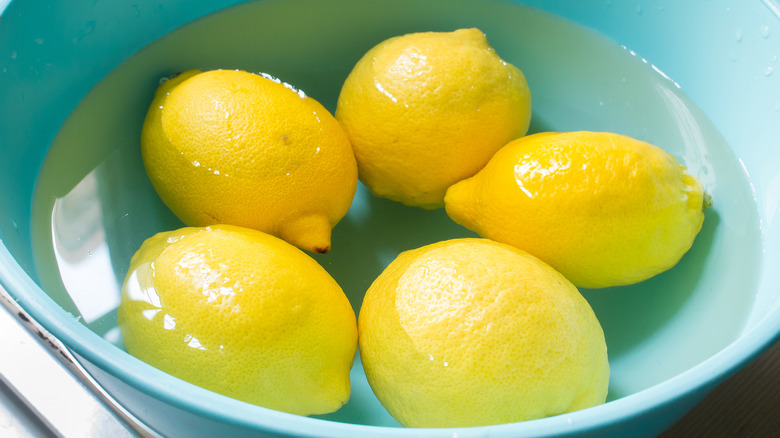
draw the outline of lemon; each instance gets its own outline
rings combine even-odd
[[[612,133],[571,132],[535,134],[513,141],[498,152],[477,175],[451,186],[445,199],[447,213],[455,221],[487,238],[513,245],[538,257],[563,274],[577,286],[592,288],[632,284],[646,279],[674,266],[691,246],[703,223],[704,211],[711,202],[701,183],[670,155],[660,148],[627,136]]]
[[[488,425],[534,419],[577,410],[603,403],[607,393],[609,374],[606,345],[601,327],[589,305],[574,286],[559,273],[538,259],[511,246],[484,239],[456,239],[437,243],[401,253],[377,278],[366,293],[358,319],[360,356],[370,385],[385,408],[403,425],[409,427],[454,427]]]
[[[344,83],[339,96],[335,114],[346,130],[352,143],[358,163],[360,179],[374,194],[410,205],[431,208],[441,207],[446,189],[452,184],[477,172],[498,149],[510,141],[525,134],[529,126],[531,111],[531,96],[525,78],[519,69],[501,59],[480,30],[472,28],[446,32],[413,33],[388,39],[369,50],[356,64]]]
[[[188,226],[203,226],[224,223],[252,228],[278,236],[308,251],[323,253],[329,251],[331,230],[346,213],[354,195],[357,182],[357,167],[348,137],[333,116],[315,100],[290,86],[270,77],[236,70],[218,70],[203,72],[192,70],[165,82],[158,88],[143,125],[141,144],[143,161],[150,180],[163,201]]]
[[[255,230],[226,225],[210,227],[193,227],[160,233],[146,240],[133,258],[123,286],[118,314],[118,323],[127,351],[138,358],[181,379],[224,395],[269,408],[302,415],[327,413],[337,410],[348,400],[350,393],[349,373],[357,347],[357,331],[355,314],[340,287],[320,265],[302,251],[278,238]]]

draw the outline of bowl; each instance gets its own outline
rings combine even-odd
[[[0,2],[0,101],[3,107],[0,171],[0,284],[25,312],[61,341],[99,384],[128,411],[163,436],[469,436],[655,436],[682,416],[715,386],[777,341],[780,329],[780,215],[780,70],[780,5],[776,0],[655,2],[604,1],[406,0],[377,3],[346,0],[63,2],[17,0]],[[353,64],[368,48],[388,37],[414,31],[480,27],[501,56],[524,71],[533,95],[532,131],[604,130],[624,133],[662,146],[699,177],[714,200],[696,242],[676,267],[645,282],[626,287],[582,291],[604,327],[612,372],[607,403],[586,410],[520,423],[457,429],[404,429],[374,398],[357,357],[352,372],[352,399],[335,414],[301,417],[243,403],[188,384],[135,359],[124,351],[116,325],[117,294],[131,255],[153,233],[182,225],[158,199],[142,168],[138,143],[141,123],[159,80],[186,69],[235,68],[272,74],[298,87],[333,111],[340,86]],[[349,213],[334,230],[332,252],[316,258],[343,287],[357,313],[367,286],[399,252],[443,239],[473,235],[448,219],[443,210],[416,209],[374,197],[361,184]]]

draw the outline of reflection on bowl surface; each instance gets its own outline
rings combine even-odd
[[[139,51],[94,86],[61,127],[44,160],[36,182],[31,215],[31,235],[35,268],[40,285],[55,302],[104,340],[123,349],[115,322],[120,287],[131,257],[146,237],[183,225],[159,199],[146,176],[140,156],[139,136],[144,115],[160,79],[188,69],[232,68],[271,74],[301,89],[333,112],[341,84],[361,54],[383,39],[408,32],[479,26],[498,53],[524,72],[533,96],[531,132],[584,130],[619,132],[663,147],[698,177],[715,201],[692,248],[675,268],[637,285],[599,290],[582,290],[604,327],[612,369],[609,400],[621,399],[676,377],[723,350],[743,334],[759,293],[763,253],[759,207],[746,168],[712,122],[676,81],[633,49],[578,24],[534,8],[497,0],[460,0],[454,5],[448,1],[367,3],[358,1],[269,0],[243,3],[189,23]],[[475,235],[449,220],[443,209],[428,211],[374,197],[360,184],[350,212],[334,229],[331,253],[314,256],[342,286],[357,314],[367,286],[399,252],[444,239]],[[356,357],[351,401],[337,412],[321,418],[365,425],[398,426],[375,399]]]

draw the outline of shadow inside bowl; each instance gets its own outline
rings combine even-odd
[[[429,210],[408,206],[386,199],[373,196],[367,187],[360,183],[351,208],[346,217],[334,228],[332,249],[329,254],[315,257],[331,274],[340,284],[352,303],[353,309],[358,313],[365,292],[374,280],[401,252],[444,240],[465,237],[478,237],[477,235],[452,221],[443,209]]]
[[[604,330],[610,357],[619,357],[629,352],[649,339],[672,320],[695,292],[706,270],[706,262],[712,246],[719,220],[719,215],[715,210],[706,211],[706,218],[700,232],[691,248],[674,267],[647,280],[632,285],[599,289],[579,289],[591,305]],[[617,383],[612,379],[608,400],[616,399],[631,393]]]

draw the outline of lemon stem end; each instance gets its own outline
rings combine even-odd
[[[279,237],[296,246],[307,251],[320,254],[325,254],[331,249],[331,225],[327,217],[323,215],[308,215],[306,216],[300,216],[284,223],[279,232]]]
[[[709,193],[705,192],[703,193],[702,210],[705,210],[713,206],[713,201],[712,197]]]

